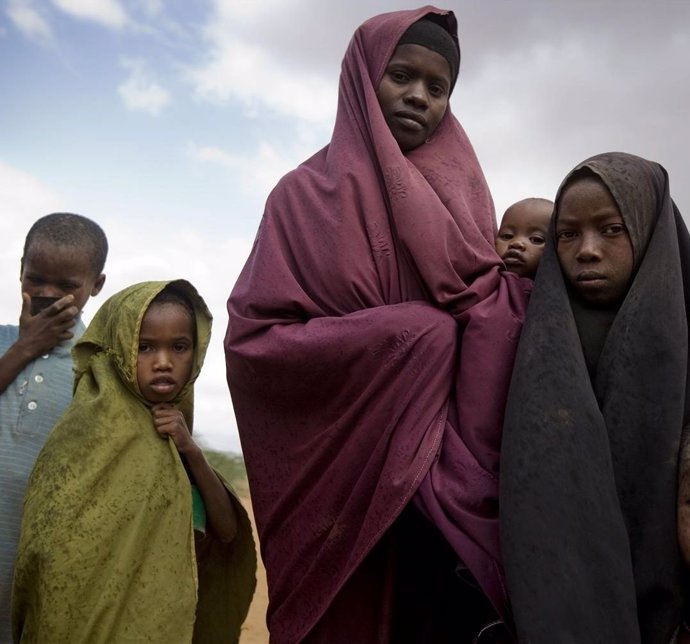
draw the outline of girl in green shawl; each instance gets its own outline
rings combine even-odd
[[[34,467],[26,497],[13,594],[13,629],[15,642],[49,644],[86,644],[142,642],[225,644],[236,642],[254,590],[256,559],[248,516],[225,482],[212,470],[191,435],[193,384],[199,373],[210,338],[211,314],[193,286],[184,280],[169,282],[146,282],[129,287],[107,300],[73,350],[76,371],[74,400],[52,432]]]

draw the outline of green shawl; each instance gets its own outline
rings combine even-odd
[[[256,558],[248,515],[233,495],[239,525],[237,538],[229,544],[221,544],[208,532],[202,543],[203,554],[197,567],[190,483],[173,441],[161,439],[153,427],[150,406],[139,393],[136,369],[140,323],[152,299],[170,283],[185,293],[194,305],[197,333],[195,356],[191,379],[174,402],[182,410],[191,430],[194,382],[199,373],[210,339],[211,315],[195,289],[187,281],[138,283],[114,295],[102,306],[73,351],[76,372],[74,399],[48,438],[31,475],[25,501],[13,596],[13,625],[15,641],[40,644],[95,644],[136,642],[225,644],[236,642],[254,590]]]

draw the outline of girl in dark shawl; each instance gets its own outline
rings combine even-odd
[[[459,559],[463,576],[475,581],[500,614],[506,609],[497,527],[498,458],[505,396],[530,282],[505,271],[494,249],[496,225],[492,201],[476,156],[461,126],[446,106],[460,63],[454,14],[425,7],[377,16],[358,28],[343,59],[336,121],[331,143],[282,179],[270,195],[252,253],[230,297],[226,349],[228,377],[247,466],[269,588],[268,623],[272,642],[469,642],[486,616],[450,592],[454,584],[467,585],[454,573]],[[444,71],[436,73],[405,58],[435,56]],[[463,639],[456,623],[475,619],[474,633]],[[440,96],[445,104],[439,115],[434,109]],[[439,125],[430,128],[434,112]]]
[[[509,589],[519,641],[535,643],[571,643],[668,644],[681,621],[681,568],[676,532],[677,465],[681,432],[687,420],[688,320],[688,270],[690,255],[687,230],[671,198],[667,173],[660,165],[628,154],[608,153],[584,161],[568,175],[559,189],[549,241],[539,268],[516,361],[507,405],[501,465],[501,537]],[[609,202],[594,211],[576,198],[584,185]],[[577,227],[591,215],[598,229],[604,247],[588,246],[586,229]],[[628,249],[610,263],[612,247],[625,238]],[[604,218],[615,210],[620,223]],[[570,247],[578,242],[578,254]]]

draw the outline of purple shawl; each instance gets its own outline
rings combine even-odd
[[[449,108],[430,141],[404,156],[386,125],[375,92],[398,40],[408,26],[426,14],[435,13],[454,37],[457,29],[454,14],[428,7],[386,14],[368,20],[355,33],[343,60],[336,123],[330,144],[283,178],[269,196],[253,250],[228,301],[229,326],[225,342],[228,377],[244,452],[269,585],[268,623],[273,642],[293,642],[304,638],[319,620],[329,620],[329,608],[342,586],[413,497],[438,526],[500,611],[504,602],[499,554],[497,518],[497,469],[504,401],[530,283],[506,272],[494,250],[495,218],[490,193],[470,142]]]

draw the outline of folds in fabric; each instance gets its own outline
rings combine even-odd
[[[153,426],[150,408],[138,391],[136,374],[139,328],[148,304],[169,282],[147,282],[130,287],[110,298],[99,310],[74,350],[76,375],[74,399],[47,440],[32,473],[26,497],[13,594],[13,623],[16,642],[45,644],[153,641],[191,643],[194,629],[203,632],[203,621],[195,626],[197,607],[197,579],[207,579],[228,591],[209,600],[205,590],[199,589],[200,602],[212,602],[222,637],[194,641],[235,642],[252,594],[254,556],[249,521],[239,502],[234,502],[240,528],[234,543],[209,545],[218,566],[213,572],[203,568],[197,577],[190,483],[173,441],[161,439]],[[188,296],[195,309],[197,337],[192,377],[175,402],[183,410],[191,428],[192,384],[198,375],[210,337],[211,316],[195,289],[186,281],[171,282]]]
[[[530,302],[514,370],[506,412],[501,465],[501,535],[508,585],[520,642],[605,642],[667,644],[680,621],[681,569],[676,536],[676,495],[678,450],[686,409],[688,306],[683,285],[689,281],[687,231],[670,197],[667,174],[659,165],[629,154],[609,153],[585,161],[572,172],[590,171],[602,180],[615,198],[630,234],[636,271],[626,297],[616,312],[591,378],[582,348],[589,324],[597,324],[595,315],[579,311],[577,319],[558,263],[554,235],[547,243]],[[554,233],[558,212],[558,200],[551,229]]]
[[[335,596],[414,495],[432,467],[437,467],[436,482],[427,488],[441,512],[454,512],[451,529],[466,536],[455,543],[474,571],[491,570],[492,580],[479,580],[494,588],[497,551],[497,463],[505,391],[530,284],[504,271],[494,249],[495,220],[492,201],[476,156],[461,126],[449,109],[430,141],[404,156],[386,125],[376,97],[376,87],[403,31],[426,13],[434,13],[455,37],[456,23],[452,13],[427,7],[375,17],[356,30],[343,61],[336,121],[331,143],[282,179],[269,196],[254,248],[229,298],[226,342],[227,374],[245,456],[269,584],[269,628],[274,642],[299,642],[319,620],[324,621]],[[463,450],[449,459],[450,472],[437,457],[448,431],[454,432]],[[475,546],[482,532],[491,534],[490,542]],[[378,596],[361,596],[362,603],[382,601]]]

